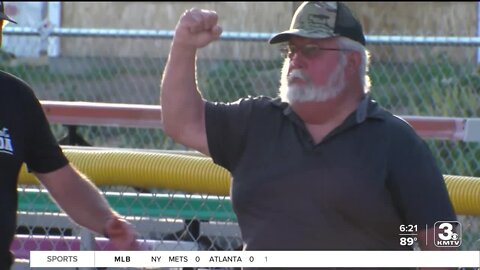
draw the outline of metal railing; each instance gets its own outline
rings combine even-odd
[[[3,29],[4,35],[15,35],[49,37],[98,37],[121,38],[143,38],[166,39],[171,39],[174,35],[174,31],[170,30],[134,29],[105,29],[97,28],[93,29],[87,28],[45,28],[41,27],[37,28],[29,27],[11,27]],[[480,46],[480,37],[471,36],[473,37],[463,36],[459,37],[439,36],[412,36],[380,35],[366,35],[366,42],[369,44],[414,45],[445,45],[468,46]],[[275,33],[249,32],[223,32],[220,37],[220,40],[231,41],[267,41]]]

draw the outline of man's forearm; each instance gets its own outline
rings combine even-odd
[[[71,166],[68,165],[63,168],[48,174],[36,174],[48,190],[52,197],[58,204],[70,217],[73,220],[80,225],[85,227],[98,233],[103,234],[105,224],[112,216],[116,214],[110,207],[105,199],[97,188],[90,181]]]

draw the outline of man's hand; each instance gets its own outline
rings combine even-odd
[[[127,221],[117,216],[113,216],[107,220],[105,224],[104,234],[108,237],[116,249],[121,250],[140,250],[140,246],[137,242],[137,234],[135,230],[131,224]]]
[[[173,45],[182,47],[186,49],[196,49],[201,48],[218,39],[222,31],[221,27],[217,25],[218,21],[218,16],[215,11],[193,8],[192,9],[185,11],[182,15],[176,27],[173,41]]]

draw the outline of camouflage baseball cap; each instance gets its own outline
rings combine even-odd
[[[17,23],[7,15],[5,14],[5,10],[3,9],[5,9],[3,1],[0,1],[0,20],[5,20],[9,21],[13,23]]]
[[[351,39],[365,45],[365,39],[361,25],[346,5],[340,2],[303,2],[296,11],[293,17],[289,30],[274,35],[269,41],[270,44],[285,42],[292,36],[297,36],[309,38],[324,38],[338,36],[343,36]]]

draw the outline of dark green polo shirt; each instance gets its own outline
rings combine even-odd
[[[206,126],[209,150],[214,162],[230,170],[233,179],[231,194],[232,202],[247,250],[404,250],[412,247],[400,245],[399,227],[403,224],[418,225],[419,229],[431,226],[437,221],[456,219],[443,178],[428,147],[409,124],[381,108],[377,103],[366,97],[352,114],[318,144],[314,143],[303,122],[288,105],[277,99],[259,97],[243,99],[231,104],[206,103]]]

